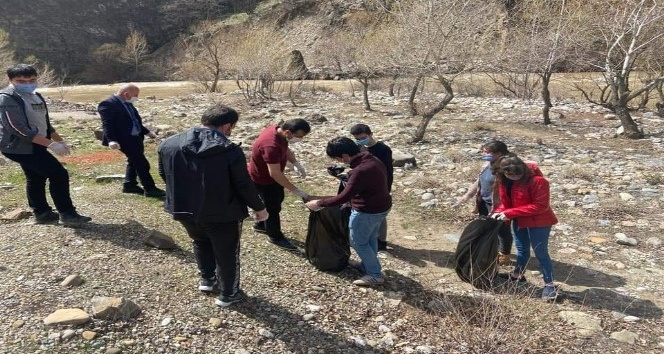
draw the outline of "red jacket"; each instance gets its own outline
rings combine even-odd
[[[503,213],[507,218],[517,220],[518,228],[537,227],[544,227],[556,224],[558,220],[550,206],[550,198],[549,183],[543,176],[536,163],[527,163],[532,176],[526,181],[515,181],[512,186],[510,195],[508,195],[506,185],[499,184],[500,204],[491,212],[496,213]]]

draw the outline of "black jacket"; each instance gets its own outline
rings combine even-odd
[[[393,165],[392,150],[384,143],[379,141],[375,144],[367,148],[370,153],[374,156],[381,160],[385,166],[387,171],[387,175],[388,191],[391,191],[393,180]]]
[[[196,222],[229,222],[243,219],[248,216],[247,206],[256,211],[264,209],[264,205],[248,174],[246,158],[240,147],[229,140],[221,133],[204,127],[197,127],[171,137],[161,143],[158,150],[159,156],[159,172],[166,185],[166,193],[165,210],[177,220],[190,220]]]
[[[107,147],[109,142],[114,141],[119,143],[121,147],[125,145],[124,143],[133,138],[131,134],[133,126],[132,120],[127,109],[131,109],[138,121],[139,127],[139,137],[142,138],[149,133],[149,130],[143,126],[141,116],[132,104],[125,105],[121,99],[114,95],[112,95],[98,105],[98,111],[101,117],[103,128],[103,133],[102,144]]]

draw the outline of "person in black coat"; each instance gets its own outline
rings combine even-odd
[[[135,84],[126,84],[121,87],[118,92],[100,103],[98,107],[103,127],[103,135],[102,144],[112,149],[117,149],[124,153],[127,158],[127,163],[122,193],[141,194],[150,197],[161,198],[165,195],[164,191],[156,187],[154,180],[150,173],[150,165],[144,154],[144,147],[143,142],[146,135],[153,139],[157,136],[143,125],[140,115],[133,104],[137,101],[140,90]],[[139,187],[137,183],[137,176],[143,187]]]
[[[205,292],[212,292],[219,282],[221,294],[215,302],[219,307],[225,307],[242,300],[243,296],[239,283],[240,277],[240,238],[243,220],[248,216],[247,206],[254,211],[254,221],[265,221],[269,216],[264,203],[249,176],[245,155],[239,145],[235,144],[228,139],[239,118],[237,112],[228,106],[219,104],[207,110],[201,118],[202,126],[192,128],[185,132],[172,136],[161,143],[159,147],[159,173],[166,185],[165,209],[176,220],[182,224],[193,241],[193,249],[201,277],[198,289]]]
[[[369,151],[372,155],[378,158],[385,166],[387,170],[387,177],[388,191],[391,192],[391,188],[393,181],[393,164],[392,151],[389,146],[380,141],[378,141],[373,138],[373,134],[369,126],[364,124],[355,124],[350,131],[351,135],[355,138],[356,144],[360,146],[363,150]],[[378,241],[378,251],[386,251],[387,247],[387,222],[385,218],[380,227]]]

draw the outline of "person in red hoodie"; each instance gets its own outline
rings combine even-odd
[[[526,163],[518,157],[511,155],[502,157],[494,166],[496,182],[493,188],[497,188],[500,198],[500,203],[493,211],[492,217],[505,221],[512,220],[512,226],[517,254],[517,260],[515,268],[507,277],[510,281],[525,281],[524,272],[530,257],[530,248],[532,248],[539,262],[545,285],[541,297],[546,300],[555,300],[558,295],[553,282],[553,266],[548,250],[548,242],[552,224],[557,224],[557,219],[550,205],[550,192],[549,183],[543,176],[536,163]]]

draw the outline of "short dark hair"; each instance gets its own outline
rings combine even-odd
[[[219,127],[229,123],[234,124],[239,120],[239,116],[237,112],[232,108],[226,105],[222,104],[217,104],[209,108],[202,114],[201,120],[201,124],[214,127]]]
[[[340,158],[344,154],[351,156],[357,155],[360,151],[360,147],[356,143],[350,139],[346,137],[337,137],[329,141],[326,149],[326,153],[329,157],[334,158]]]
[[[368,125],[359,123],[350,128],[350,134],[354,136],[356,135],[363,134],[371,135],[372,133],[370,128]]]
[[[31,65],[19,63],[9,67],[6,71],[8,78],[11,79],[18,77],[29,77],[38,76],[38,71]]]
[[[284,122],[279,126],[283,130],[287,130],[294,133],[301,131],[307,134],[312,130],[309,124],[306,120],[299,118],[295,119],[291,119]]]
[[[482,145],[482,149],[486,149],[489,153],[499,153],[502,155],[506,155],[510,153],[506,144],[501,141],[495,140],[489,142]]]

